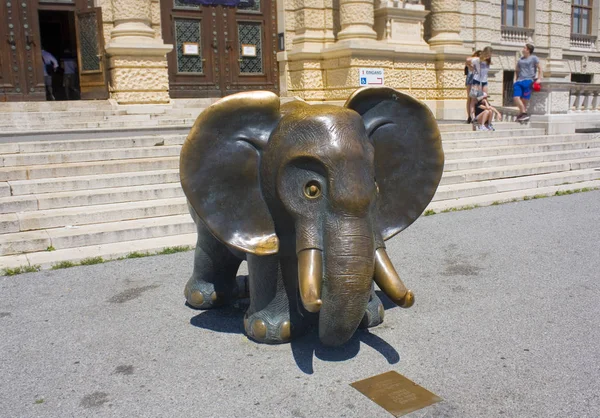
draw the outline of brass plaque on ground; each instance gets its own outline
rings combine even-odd
[[[352,383],[351,386],[385,409],[393,415],[399,417],[423,408],[442,400],[441,398],[432,393],[393,370],[376,376]]]

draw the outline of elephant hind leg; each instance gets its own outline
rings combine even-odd
[[[383,304],[375,292],[373,287],[371,293],[365,314],[358,328],[367,328],[374,327],[381,324],[383,322],[385,310]]]
[[[198,237],[194,259],[194,267],[192,275],[185,286],[184,293],[187,302],[191,307],[199,309],[208,309],[222,305],[237,297],[239,293],[244,292],[239,287],[236,281],[236,275],[242,259],[233,254],[226,246],[214,238],[202,223],[197,221]]]

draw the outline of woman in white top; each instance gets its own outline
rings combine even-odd
[[[467,115],[467,119],[466,123],[469,124],[472,122],[472,115],[470,110],[471,108],[471,102],[472,98],[470,96],[470,92],[472,85],[474,73],[472,72],[474,71],[473,67],[468,64],[465,67],[465,83],[467,95],[466,107]],[[480,57],[482,51],[478,50],[472,54],[470,58]]]
[[[488,74],[491,64],[492,48],[488,46],[483,49],[479,57],[471,57],[467,58],[467,65],[473,68],[473,80],[471,89],[476,88],[480,88],[487,96],[488,90]],[[470,101],[470,109],[469,114],[473,116],[475,104],[478,100],[474,98]]]

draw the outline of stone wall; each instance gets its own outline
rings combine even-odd
[[[568,80],[571,73],[592,73],[596,82],[600,82],[600,56],[595,43],[586,49],[572,47],[570,37],[570,0],[541,0],[529,2],[530,32],[513,36],[502,31],[500,18],[501,0],[412,0],[396,2],[392,0],[278,0],[278,31],[285,35],[285,50],[278,55],[282,95],[297,96],[312,101],[343,101],[358,87],[358,68],[384,68],[385,84],[405,92],[421,100],[438,102],[430,105],[445,115],[460,117],[458,110],[466,97],[463,71],[465,58],[474,50],[490,45],[494,48],[493,64],[489,76],[491,99],[496,104],[502,104],[503,71],[513,71],[522,46],[528,38],[536,45],[536,53],[541,59],[547,78]],[[165,53],[171,47],[162,43],[160,0],[95,0],[103,13],[105,42],[114,55],[110,58],[111,96],[122,102],[168,102],[168,75]],[[129,53],[126,48],[119,49],[119,32],[115,23],[121,23],[129,16],[121,9],[124,4],[130,4],[131,20],[146,20],[145,43],[151,38],[155,49],[138,47],[138,52]],[[594,34],[598,35],[598,5],[594,5]],[[140,35],[133,30],[131,41]],[[454,114],[446,109],[457,109]]]

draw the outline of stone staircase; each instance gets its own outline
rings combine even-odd
[[[28,138],[34,135],[49,135],[65,131],[71,134],[80,134],[75,139],[80,139],[81,134],[103,131],[130,129],[149,131],[178,128],[189,128],[201,111],[218,99],[179,99],[170,104],[160,105],[136,105],[120,106],[111,101],[81,101],[0,103],[0,131],[3,137]]]
[[[21,127],[17,122],[24,115],[2,116],[12,111],[0,103],[0,253],[0,269],[29,265],[39,265],[46,269],[61,261],[74,261],[101,256],[105,260],[125,256],[133,252],[154,252],[170,246],[195,245],[195,227],[188,213],[186,200],[180,187],[178,173],[179,151],[195,115],[201,111],[200,103],[165,107],[157,112],[143,112],[141,107],[117,108],[106,101],[96,109],[36,107],[23,111],[32,115],[28,125],[15,136],[8,130]],[[600,134],[545,135],[544,131],[513,123],[499,123],[495,132],[473,132],[470,125],[441,123],[440,127],[446,155],[445,173],[437,193],[428,209],[436,211],[472,205],[485,205],[564,190],[600,186]],[[98,126],[81,130],[81,124],[92,115],[99,118]],[[164,120],[170,123],[152,125],[148,131],[146,124]],[[56,123],[56,128],[50,129],[44,120]],[[128,119],[137,113],[140,119]]]

